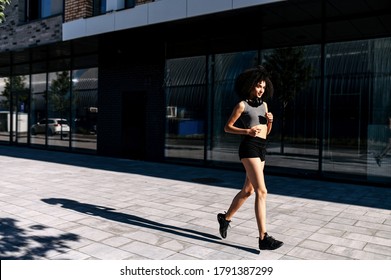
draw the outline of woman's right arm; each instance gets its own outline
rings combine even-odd
[[[228,133],[246,135],[251,135],[251,129],[237,128],[239,127],[234,126],[234,125],[239,118],[240,116],[243,112],[245,107],[243,101],[241,101],[235,106],[226,124],[225,123],[224,131]]]

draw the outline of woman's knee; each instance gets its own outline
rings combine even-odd
[[[254,189],[252,188],[244,188],[243,190],[242,188],[242,193],[244,197],[248,198],[249,197],[254,193]]]
[[[266,188],[261,188],[257,190],[256,191],[257,198],[258,197],[262,199],[266,199],[267,197],[267,195],[268,193]]]
[[[241,191],[243,196],[246,197],[247,197],[251,196],[254,192],[254,188],[251,182],[247,176],[243,187]]]

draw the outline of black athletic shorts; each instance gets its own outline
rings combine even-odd
[[[257,137],[245,136],[242,141],[239,147],[239,157],[240,159],[247,158],[259,158],[262,160],[260,161],[265,161],[266,153],[266,146],[267,142],[266,139],[264,139]]]

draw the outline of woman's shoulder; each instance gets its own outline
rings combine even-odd
[[[243,109],[245,108],[247,103],[243,100],[242,100],[238,102],[236,106],[240,108],[244,108]]]
[[[245,111],[245,101],[240,101],[235,105],[234,110],[241,113]]]

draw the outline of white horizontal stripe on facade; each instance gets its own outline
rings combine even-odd
[[[114,0],[109,0],[107,6],[109,12],[103,15],[88,18],[84,18],[64,23],[62,29],[63,41],[79,38],[110,32],[166,22],[227,11],[276,2],[287,1],[285,0],[194,0],[155,0],[154,2],[138,5],[133,8],[118,11],[111,9],[114,7],[123,8],[112,4]]]

